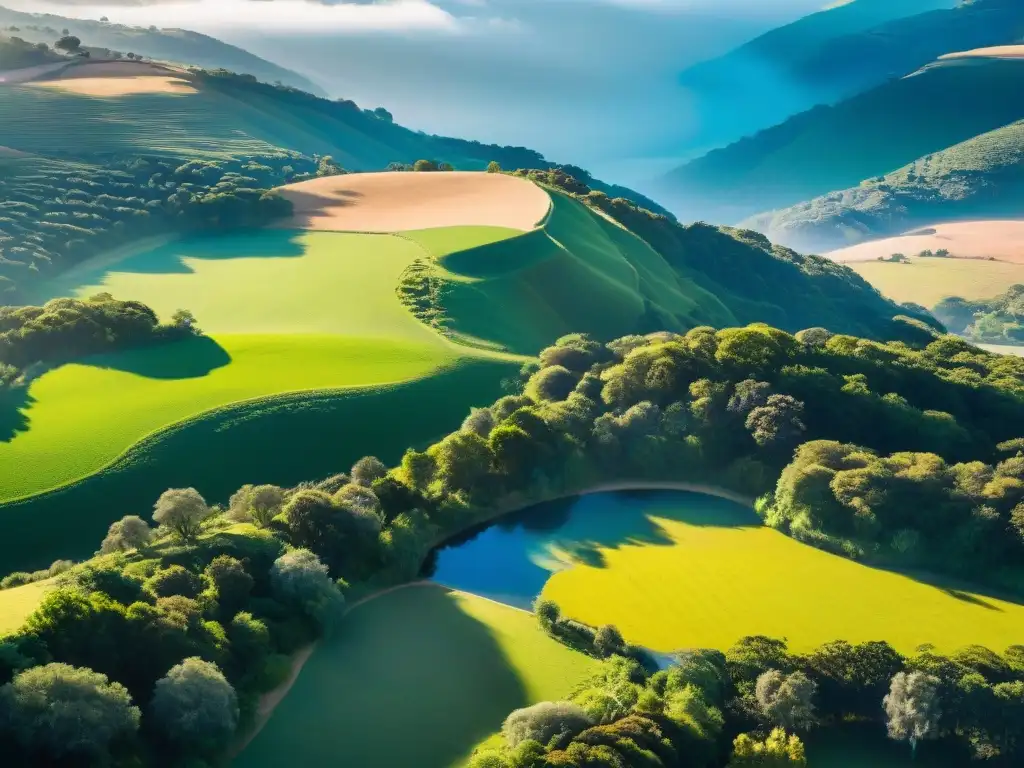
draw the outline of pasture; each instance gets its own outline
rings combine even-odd
[[[948,250],[953,257],[964,259],[995,259],[1008,262],[1024,263],[1024,220],[979,220],[942,223],[913,230],[900,235],[865,242],[832,251],[826,254],[831,259],[844,263],[876,260],[880,257],[887,258],[894,253],[902,253],[908,256],[913,256],[926,250],[937,251],[941,249]]]
[[[566,696],[596,663],[544,634],[531,614],[475,597],[430,586],[412,585],[381,596],[352,609],[340,631],[318,647],[304,667],[288,696],[280,703],[262,730],[234,763],[241,768],[261,768],[265,766],[343,764],[443,768],[461,764],[479,743],[492,735],[512,709]],[[392,735],[382,740],[382,726]]]
[[[955,295],[967,299],[990,299],[1003,293],[1013,284],[1024,283],[1024,263],[950,258],[912,258],[909,264],[873,261],[853,262],[846,264],[887,297],[899,302],[914,302],[930,308],[944,298]]]
[[[404,269],[425,251],[412,240],[395,235],[272,230],[188,239],[86,263],[48,284],[35,300],[64,295],[87,296],[103,291],[149,303],[165,320],[179,307],[193,310],[206,336],[172,344],[87,358],[46,372],[0,410],[0,470],[7,479],[0,490],[0,526],[19,529],[19,547],[0,547],[0,566],[9,569],[45,566],[54,558],[89,553],[113,516],[129,509],[142,513],[165,487],[190,484],[219,502],[245,482],[293,483],[340,471],[368,452],[396,462],[406,446],[424,444],[446,432],[471,406],[489,403],[500,394],[499,382],[516,370],[523,360],[499,353],[458,347],[414,318],[394,292]],[[74,507],[75,523],[58,538],[32,522],[44,509],[66,517]],[[408,428],[379,432],[379,425],[397,420]],[[207,462],[208,448],[218,447],[217,462]],[[515,232],[491,228],[489,239]],[[442,246],[444,229],[431,235]],[[453,249],[465,240],[456,230]],[[430,401],[429,414],[417,411]]]
[[[47,591],[53,587],[53,579],[47,579],[0,591],[0,636],[16,631],[36,608]]]
[[[904,654],[927,642],[946,652],[973,643],[1000,650],[1020,641],[1020,627],[1024,625],[1024,606],[975,594],[962,585],[946,581],[929,581],[866,566],[803,544],[763,525],[750,510],[722,500],[666,493],[605,500],[619,509],[614,535],[585,529],[567,538],[559,533],[553,540],[549,551],[564,564],[546,582],[542,595],[557,602],[568,616],[595,625],[615,623],[629,641],[663,652],[690,647],[727,648],[742,636],[759,634],[787,638],[792,650],[805,651],[837,638],[855,642],[886,640]],[[571,547],[586,545],[586,556],[575,556]],[[622,514],[633,520],[633,530],[625,530]]]

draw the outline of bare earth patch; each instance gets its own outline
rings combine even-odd
[[[189,94],[196,93],[196,89],[187,81],[178,77],[156,76],[140,76],[128,77],[118,76],[116,77],[77,77],[35,82],[33,86],[51,88],[86,96],[105,98],[112,98],[142,94]]]
[[[970,221],[940,224],[914,230],[898,236],[862,243],[830,252],[827,256],[837,262],[869,261],[899,253],[909,256],[915,255],[924,250],[946,249],[955,258],[988,258],[1017,263],[1024,263],[1024,220],[994,220],[990,221]]]
[[[0,72],[0,84],[15,84],[27,82],[44,76],[53,72],[56,72],[68,66],[68,62],[56,62],[49,64],[45,64],[32,67],[10,70]]]
[[[955,52],[943,55],[938,58],[944,60],[968,58],[988,58],[1011,59],[1024,58],[1024,45],[1004,45],[998,46],[988,47],[959,52]]]
[[[547,215],[550,204],[549,196],[532,182],[516,177],[478,172],[385,172],[351,174],[309,180],[279,188],[282,195],[294,204],[294,216],[277,224],[278,227],[334,231],[389,232],[470,225],[504,227],[527,231],[532,229]]]

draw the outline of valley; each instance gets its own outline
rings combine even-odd
[[[118,8],[67,6],[64,17],[0,9],[0,743],[6,766],[351,766],[366,768],[789,768],[1018,766],[1024,756],[1024,231],[1020,217],[1024,14],[1012,0],[857,0],[831,5],[655,7],[422,3],[329,6],[274,0],[238,22],[225,39],[267,35],[252,52],[199,32],[122,24]],[[612,168],[623,157],[674,159],[676,170],[631,189],[529,149],[419,131],[427,124],[485,125],[484,137],[523,134]],[[383,106],[373,90],[409,63],[417,98]],[[457,84],[486,77],[494,113],[475,112]],[[191,0],[177,10],[207,26],[226,8]],[[475,71],[432,82],[429,73],[457,65],[476,46]],[[589,86],[604,85],[601,124],[587,125]],[[635,29],[649,29],[648,50],[619,62]],[[360,71],[324,68],[377,44]],[[168,13],[142,4],[123,10],[126,20]],[[329,91],[341,81],[370,108]],[[445,62],[415,61],[425,49],[444,50]]]

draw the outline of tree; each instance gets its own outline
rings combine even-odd
[[[106,536],[101,545],[101,553],[108,553],[137,549],[144,546],[150,539],[152,535],[152,529],[142,518],[129,514],[111,525]]]
[[[936,677],[922,672],[898,672],[892,679],[889,692],[883,699],[883,707],[886,713],[889,738],[899,741],[909,741],[913,752],[915,752],[918,741],[937,737],[939,733],[940,706],[939,693],[940,680]]]
[[[394,122],[394,117],[388,110],[382,107],[378,107],[373,110],[372,114],[378,119],[390,124]]]
[[[361,486],[370,487],[374,481],[387,475],[387,467],[379,458],[372,456],[367,456],[358,460],[353,466],[351,470],[351,482]]]
[[[532,706],[515,710],[505,720],[502,727],[502,733],[509,747],[514,748],[524,741],[531,740],[547,745],[554,736],[575,736],[593,724],[590,718],[581,707],[570,702],[542,702]]]
[[[486,172],[492,174],[497,173],[501,173],[502,169],[501,165],[496,161],[491,160],[486,168]]]
[[[261,528],[266,527],[281,510],[285,499],[285,491],[276,485],[262,485],[258,486],[246,485],[239,489],[229,500],[229,512],[235,519],[244,520],[251,519],[256,526]]]
[[[816,721],[813,699],[817,687],[815,683],[802,672],[796,671],[787,676],[776,669],[771,669],[759,675],[755,687],[755,697],[763,715],[772,725],[791,730],[810,728]]]
[[[178,309],[172,314],[171,323],[174,328],[192,335],[201,335],[201,330],[197,324],[196,318],[190,310],[184,309]]]
[[[222,616],[231,617],[244,607],[255,583],[253,577],[247,572],[243,563],[238,559],[225,555],[219,555],[211,561],[204,571],[205,576],[217,589],[218,601]]]
[[[525,389],[525,394],[535,401],[564,401],[574,389],[580,377],[561,365],[552,365],[541,369],[530,377]]]
[[[412,167],[414,172],[430,172],[439,170],[438,165],[435,161],[420,159],[415,162]]]
[[[283,555],[274,562],[270,574],[274,597],[283,603],[298,606],[323,629],[331,627],[344,611],[344,599],[337,587],[329,578],[327,566],[323,565],[313,552],[305,549],[297,549]]]
[[[67,34],[67,30],[65,30],[63,36],[55,42],[54,47],[57,49],[70,53],[77,53],[81,48],[81,40],[75,36]]]
[[[169,489],[162,494],[156,503],[153,518],[156,523],[173,531],[186,543],[191,542],[198,536],[203,522],[211,512],[204,499],[193,487],[183,489]]]
[[[625,649],[625,641],[620,631],[614,625],[608,624],[600,627],[597,631],[594,638],[594,648],[598,655],[602,657],[608,657],[615,654],[621,655]]]
[[[775,395],[768,396],[765,405],[755,408],[749,412],[745,424],[757,444],[762,447],[787,444],[799,437],[807,429],[801,420],[805,404],[788,395]]]
[[[342,166],[335,162],[332,156],[327,155],[319,158],[318,166],[315,175],[318,177],[327,177],[340,175],[344,175],[348,173]]]
[[[461,428],[462,431],[473,432],[486,439],[495,426],[495,420],[494,415],[489,408],[471,408],[471,412],[462,423]]]
[[[550,632],[558,621],[560,616],[560,611],[559,607],[554,601],[541,599],[538,598],[534,603],[533,610],[540,624],[546,631]]]
[[[132,703],[128,690],[118,682],[109,682],[107,676],[88,669],[61,663],[51,663],[22,671],[0,690],[0,708],[6,716],[16,739],[30,752],[55,758],[76,755],[90,757],[104,763],[109,747],[117,739],[131,735],[139,728],[140,712]]]
[[[239,718],[239,707],[235,691],[216,665],[196,657],[190,657],[170,669],[166,676],[157,681],[150,709],[150,716],[156,729],[173,745],[183,752],[216,753],[235,732]]]
[[[784,729],[775,727],[764,742],[758,741],[749,734],[740,734],[734,741],[732,757],[727,768],[805,768],[807,762],[803,744],[797,735],[787,735]]]

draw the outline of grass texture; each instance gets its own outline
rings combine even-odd
[[[261,768],[265,766],[342,764],[372,768],[398,766],[441,768],[462,764],[477,744],[493,734],[511,710],[544,700],[563,698],[592,668],[595,662],[547,637],[530,614],[478,598],[428,585],[407,587],[372,600],[354,609],[337,635],[320,646],[306,664],[291,691],[256,738],[234,763],[238,768]]]
[[[588,332],[599,338],[611,338],[642,329],[648,316],[656,311],[664,328],[666,316],[686,328],[705,323],[727,325],[736,321],[728,309],[710,293],[677,274],[661,255],[640,238],[560,192],[549,190],[553,209],[540,229],[455,252],[438,247],[429,232],[406,233],[434,256],[430,278],[439,284],[433,292],[439,325],[454,336],[486,339],[516,353],[534,354],[560,336],[571,332]],[[465,241],[482,234],[465,232]]]
[[[1019,641],[1019,629],[1024,623],[1024,606],[974,594],[948,582],[931,583],[897,573],[871,568],[811,547],[761,525],[752,512],[730,502],[659,493],[621,508],[622,514],[634,517],[634,532],[619,531],[610,546],[599,542],[587,559],[575,558],[569,567],[554,573],[543,589],[543,596],[556,601],[567,615],[593,625],[616,624],[628,640],[661,651],[690,647],[727,648],[742,636],[759,634],[787,638],[792,650],[805,651],[836,638],[854,642],[885,640],[904,653],[930,642],[946,652],[975,642],[999,650]],[[589,538],[598,538],[601,531],[592,531]]]
[[[394,463],[408,445],[426,443],[449,430],[474,405],[485,405],[501,394],[499,383],[522,363],[499,354],[457,347],[420,322],[399,302],[395,289],[402,271],[424,251],[408,239],[389,235],[268,231],[179,241],[113,261],[93,260],[50,284],[38,300],[61,295],[87,296],[102,291],[146,302],[165,318],[179,308],[191,308],[208,335],[173,344],[88,358],[49,371],[19,393],[22,400],[0,408],[0,502],[15,502],[0,505],[0,530],[17,531],[17,545],[0,543],[0,570],[42,567],[57,558],[91,553],[111,520],[129,510],[141,514],[167,486],[195,486],[212,501],[221,501],[246,481],[288,484],[337,472],[369,452]],[[43,522],[49,514],[67,521],[58,535]]]
[[[974,259],[935,258],[913,258],[910,264],[871,261],[848,263],[850,267],[886,296],[898,302],[914,302],[930,308],[945,297],[958,296],[967,299],[990,299],[1005,292],[1010,285],[1024,283],[1024,264]]]
[[[52,578],[0,591],[0,636],[17,630],[40,603],[44,595],[53,585]]]

